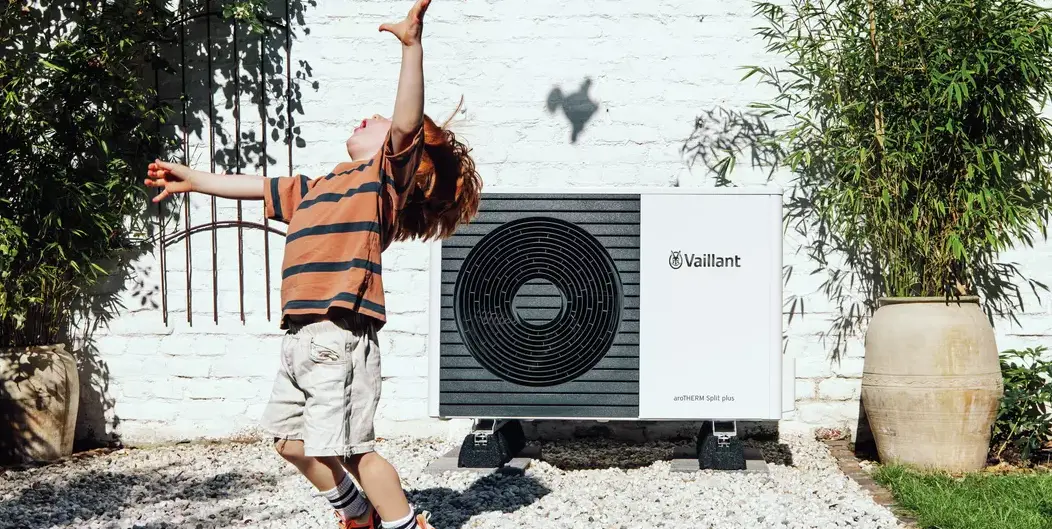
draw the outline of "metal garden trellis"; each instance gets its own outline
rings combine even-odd
[[[183,228],[170,233],[166,232],[164,204],[160,205],[158,221],[159,231],[160,288],[162,316],[165,326],[169,320],[168,293],[169,289],[167,253],[170,246],[183,242],[186,258],[185,275],[187,323],[193,326],[193,256],[191,236],[200,233],[211,232],[212,265],[212,299],[213,321],[218,324],[219,316],[218,296],[217,229],[236,228],[238,236],[238,285],[240,320],[245,323],[244,241],[245,228],[261,230],[264,234],[264,273],[267,319],[271,321],[270,241],[266,234],[285,235],[284,231],[272,225],[264,215],[261,222],[244,221],[242,200],[237,200],[237,220],[218,220],[216,197],[210,197],[211,220],[196,225],[192,224],[189,198],[183,201]],[[178,7],[180,102],[181,122],[179,126],[181,145],[181,163],[187,164],[190,156],[189,145],[187,74],[187,24],[202,19],[206,22],[209,155],[210,172],[216,172],[215,117],[213,61],[212,17],[219,18],[220,13],[212,10],[212,0],[205,0],[203,12],[190,14],[185,0]],[[292,16],[290,4],[295,0],[286,0],[284,4],[284,24],[271,20],[264,21],[264,31],[259,35],[260,65],[259,69],[261,142],[262,158],[262,176],[268,176],[267,152],[268,132],[267,64],[265,40],[273,37],[272,30],[277,29],[284,41],[284,103],[288,175],[293,171],[292,69],[291,64]],[[233,26],[234,70],[234,130],[235,174],[242,170],[240,58],[237,26],[241,24],[235,18],[223,21]]]

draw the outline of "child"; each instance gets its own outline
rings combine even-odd
[[[380,31],[393,33],[402,44],[401,70],[392,118],[376,116],[363,120],[345,144],[352,162],[340,163],[330,174],[310,180],[304,176],[270,178],[242,175],[214,175],[158,160],[150,164],[146,185],[163,189],[154,199],[155,203],[171,194],[193,191],[233,199],[263,199],[267,217],[288,223],[281,287],[283,341],[281,365],[262,423],[273,436],[278,453],[295,466],[330,502],[342,528],[375,528],[378,517],[383,529],[431,529],[425,513],[417,514],[408,502],[395,469],[375,451],[373,422],[380,393],[381,376],[377,332],[386,321],[381,273],[381,253],[392,241],[449,237],[459,224],[468,222],[477,212],[481,182],[466,147],[423,113],[424,100],[421,37],[423,16],[431,0],[417,0],[404,21],[380,25]],[[359,491],[348,471],[363,488]]]

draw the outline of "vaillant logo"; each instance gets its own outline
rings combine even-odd
[[[675,269],[679,269],[685,266],[688,268],[741,268],[740,255],[735,254],[731,255],[720,255],[709,253],[693,254],[695,253],[685,254],[681,251],[672,250],[670,254],[668,261],[670,268]]]
[[[672,251],[669,260],[669,264],[672,269],[679,269],[683,264],[681,252],[679,251]]]

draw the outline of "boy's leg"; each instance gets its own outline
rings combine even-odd
[[[415,513],[409,504],[401,485],[400,479],[395,469],[389,462],[376,452],[370,452],[363,454],[352,455],[343,460],[349,471],[356,475],[363,488],[383,522],[384,527],[398,527],[413,520]],[[395,524],[401,521],[403,524]],[[413,527],[412,523],[407,527]]]
[[[339,458],[329,457],[312,457],[304,455],[303,441],[286,441],[278,440],[276,446],[281,455],[298,469],[329,503],[341,520],[353,520],[364,526],[372,514],[363,492],[359,491],[347,471],[340,463]]]
[[[395,467],[374,450],[375,437],[374,420],[381,394],[381,360],[376,330],[370,326],[361,346],[355,350],[352,389],[350,431],[351,438],[354,442],[350,453],[343,458],[345,466],[356,476],[379,516],[384,529],[431,529],[425,519],[420,518],[408,501]]]
[[[275,448],[281,457],[297,468],[311,484],[320,491],[328,491],[336,488],[346,474],[345,470],[337,463],[334,469],[331,461],[321,458],[309,457],[304,455],[303,441],[297,440],[275,439]]]
[[[271,394],[262,416],[261,428],[274,438],[274,447],[280,455],[299,469],[312,483],[316,480],[326,483],[323,474],[303,456],[304,412],[306,397],[296,382],[294,360],[296,349],[300,344],[300,338],[291,332],[283,336],[280,358],[280,366],[276,375]]]
[[[317,342],[314,346],[311,385],[306,391],[313,397],[308,399],[305,412],[305,454],[319,457],[336,456],[358,480],[385,528],[409,529],[418,525],[427,529],[426,522],[419,522],[405,495],[397,472],[384,458],[374,452],[375,442],[374,419],[380,397],[381,372],[379,347],[375,326],[371,320],[356,315],[348,317],[343,324],[348,330],[343,331],[346,340],[344,351],[322,350]],[[339,363],[349,367],[345,373],[334,367]],[[333,341],[317,336],[319,342]]]
[[[294,332],[285,336],[282,347],[281,364],[271,397],[263,416],[263,428],[275,437],[275,450],[287,461],[297,468],[330,504],[343,519],[359,517],[368,510],[368,503],[351,480],[346,471],[335,458],[320,459],[306,455],[304,448],[307,396],[301,385],[303,374],[302,359],[308,356],[303,352],[313,344],[313,338],[307,333],[301,334]]]

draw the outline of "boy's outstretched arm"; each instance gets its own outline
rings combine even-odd
[[[402,57],[400,74],[392,120],[391,128],[392,150],[398,153],[409,145],[423,121],[424,95],[423,62],[423,53],[421,43],[423,18],[431,0],[417,0],[405,19],[395,24],[382,24],[379,29],[393,34],[402,42]]]
[[[192,191],[224,198],[235,199],[262,200],[264,191],[264,180],[261,176],[247,175],[219,175],[191,169],[183,165],[156,160],[149,167],[145,186],[161,188],[161,192],[153,198],[153,202],[158,202],[173,194]]]

